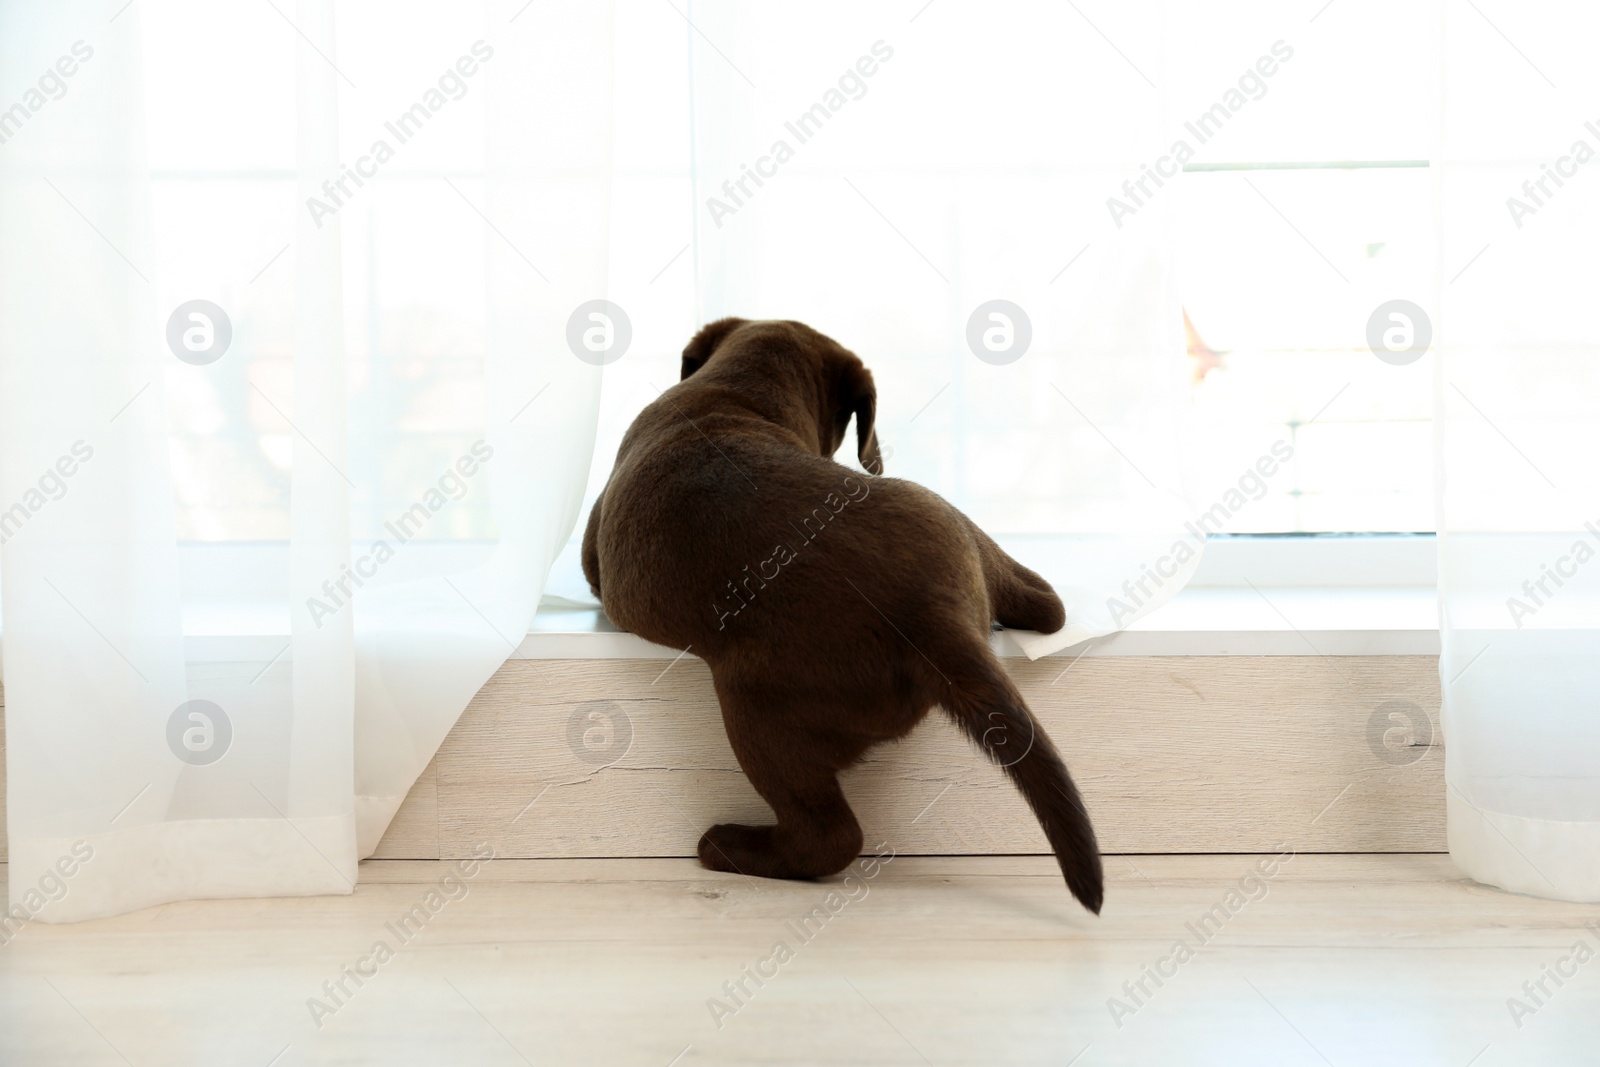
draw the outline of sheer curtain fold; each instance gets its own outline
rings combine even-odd
[[[395,114],[420,97],[457,108],[435,137],[328,219],[306,208],[368,145],[343,129],[353,42],[384,33],[383,10],[303,0],[292,7],[294,43],[252,55],[285,84],[287,179],[245,175],[219,195],[245,204],[263,194],[288,243],[263,286],[288,271],[278,303],[253,295],[265,256],[246,266],[225,233],[209,231],[202,203],[177,205],[184,233],[154,231],[152,185],[143,66],[174,4],[133,4],[111,21],[100,3],[0,4],[0,82],[34,82],[64,54],[80,56],[74,75],[0,145],[0,502],[7,510],[0,585],[3,596],[11,921],[76,921],[179,899],[348,892],[403,798],[465,706],[527,633],[549,566],[575,525],[592,451],[600,370],[574,357],[565,334],[573,307],[606,294],[610,180],[611,6],[545,3],[517,18],[521,4],[489,2],[479,12],[473,69],[434,91],[427,80],[377,104]],[[458,341],[482,390],[470,453],[486,490],[491,538],[404,547],[393,568],[329,613],[327,592],[387,533],[352,516],[359,500],[390,500],[375,478],[429,484],[405,424],[363,399],[394,359],[380,351],[351,354],[351,322],[376,313],[367,281],[350,292],[351,264],[367,259],[391,197],[438,195],[458,227],[480,237],[480,261],[457,270],[484,279],[473,314],[480,346]],[[221,663],[185,637],[186,622],[224,590],[205,587],[207,571],[182,565],[174,475],[248,482],[262,468],[219,436],[201,448],[198,467],[177,440],[195,418],[195,396],[227,398],[237,382],[246,399],[207,418],[272,420],[288,469],[287,550],[261,613],[285,621],[281,649],[250,644]],[[166,337],[174,287],[164,273],[184,276],[177,289],[234,294],[233,348],[208,368],[179,363]],[[197,74],[188,92],[227,99],[264,73],[223,69]],[[241,141],[235,131],[209,131],[245,163],[273,152],[270,126]],[[484,120],[478,141],[460,99],[481,93]],[[403,338],[403,319],[372,335]],[[370,437],[396,442],[374,455]]]
[[[1584,50],[1600,26],[1596,12],[1534,4],[1519,29],[1555,83],[1503,61],[1503,44],[1471,10],[1443,5],[1443,124],[1435,174],[1441,216],[1435,414],[1442,656],[1440,661],[1449,847],[1457,866],[1478,881],[1533,895],[1577,901],[1600,901],[1600,542],[1600,479],[1589,448],[1600,435],[1600,322],[1592,307],[1600,270],[1591,242],[1600,224],[1600,189],[1574,162],[1600,149],[1600,131],[1582,101],[1600,100],[1600,79]]]
[[[10,132],[0,155],[0,495],[4,503],[3,573],[8,780],[9,865],[12,903],[38,903],[40,882],[87,849],[108,862],[83,865],[79,900],[150,899],[150,867],[185,868],[189,845],[162,832],[159,815],[175,795],[183,766],[166,751],[164,725],[185,694],[171,487],[162,438],[166,414],[159,356],[148,339],[160,329],[150,294],[150,195],[142,133],[138,19],[105,24],[98,4],[0,7],[0,62],[9,86],[32,80],[66,54],[79,56],[82,65],[63,96],[47,101]],[[61,901],[64,918],[119,909],[90,906],[81,912]],[[115,871],[131,855],[156,859]]]
[[[487,89],[483,215],[508,236],[490,233],[485,244],[484,399],[492,518],[500,537],[486,560],[458,573],[365,593],[372,610],[356,612],[358,662],[364,683],[358,704],[356,773],[361,855],[370,855],[392,816],[465,706],[527,633],[551,564],[575,528],[592,457],[600,394],[600,367],[575,358],[566,341],[567,319],[580,304],[606,296],[609,264],[612,83],[612,15],[610,5],[556,4],[523,11],[523,4],[497,0],[486,9],[492,59],[483,64]]]

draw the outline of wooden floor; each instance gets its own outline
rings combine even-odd
[[[833,883],[781,883],[708,873],[686,859],[496,860],[440,891],[448,862],[371,861],[354,897],[181,903],[76,926],[28,925],[0,950],[0,1062],[10,1067],[76,1065],[543,1064],[952,1064],[1474,1065],[1596,1064],[1600,1049],[1600,909],[1512,896],[1463,881],[1442,855],[1298,855],[1260,875],[1261,856],[1108,856],[1108,904],[1099,919],[1080,910],[1045,857],[901,857]],[[364,962],[379,940],[397,949],[391,960]],[[409,911],[420,932],[396,933]],[[340,972],[358,966],[371,976],[354,981]],[[1529,1009],[1514,1019],[1508,997]]]

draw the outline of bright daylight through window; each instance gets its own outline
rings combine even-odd
[[[1366,335],[1373,310],[1395,298],[1425,304],[1434,276],[1429,157],[1435,98],[1409,43],[1428,37],[1424,10],[1392,12],[1406,27],[1390,39],[1366,40],[1360,19],[1279,30],[1263,10],[1176,11],[1165,52],[1139,56],[1140,64],[1165,64],[1162,106],[1183,117],[1173,154],[1128,167],[1026,176],[1093,205],[1093,211],[1050,232],[1039,280],[1088,267],[1097,226],[1175,199],[1173,256],[1183,302],[1191,423],[1173,484],[1140,462],[1141,441],[1126,428],[1087,425],[1037,363],[992,370],[1029,379],[1028,407],[989,387],[964,349],[960,323],[934,329],[899,321],[835,325],[874,365],[889,472],[932,485],[1004,537],[1060,533],[1059,497],[1080,488],[1071,453],[1042,453],[1027,444],[1042,428],[1057,427],[1094,448],[1114,447],[1130,460],[1123,477],[1160,481],[1209,533],[1431,532],[1430,358],[1400,367],[1374,359]],[[351,95],[341,119],[356,167],[370,159],[376,182],[356,174],[316,199],[319,220],[337,212],[346,236],[345,333],[353,406],[364,417],[349,443],[354,536],[372,538],[435,489],[458,501],[428,537],[492,538],[485,483],[450,476],[481,418],[483,234],[466,225],[483,199],[481,69],[494,61],[464,15],[456,51],[425,71],[406,59],[429,45],[402,21],[385,27],[386,40],[352,36],[351,61],[372,72],[373,91]],[[291,347],[279,314],[293,276],[272,266],[286,250],[279,219],[233,210],[237,194],[269,198],[294,181],[292,117],[278,107],[285,65],[236,55],[227,63],[260,63],[258,113],[223,121],[200,155],[178,108],[150,107],[150,153],[164,300],[177,307],[209,268],[186,235],[224,228],[255,276],[225,297],[237,360],[206,380],[168,372],[175,406],[174,474],[181,535],[188,540],[278,540],[287,536],[291,429],[282,416]],[[610,298],[630,313],[629,358],[607,369],[589,497],[597,493],[628,417],[674,379],[676,355],[693,328],[695,255],[683,210],[691,200],[689,44],[670,18],[618,20]],[[983,160],[920,154],[894,169],[840,168],[825,154],[850,134],[846,114],[795,136],[775,125],[795,158],[767,166],[759,199],[826,194],[864,228],[886,191],[985,181]],[[924,264],[884,226],[897,268],[872,274],[885,306],[914,305],[930,268],[958,288],[963,254],[991,250],[981,216],[921,221],[915,242],[935,263]],[[798,317],[810,317],[838,273],[831,248],[808,237],[770,220],[782,257],[768,266]],[[846,113],[894,90],[895,45],[863,41],[847,65]],[[205,63],[205,16],[170,19],[155,10],[149,20]],[[153,104],[187,93],[187,75],[176,65],[147,70]],[[708,181],[721,205],[705,222],[738,225],[743,208]],[[1372,61],[1359,78],[1331,77],[1357,44]],[[802,120],[817,99],[796,99],[791,112]],[[431,93],[445,104],[435,116],[422,105]],[[1058,335],[1033,341],[1071,353]],[[972,291],[973,307],[996,294]]]

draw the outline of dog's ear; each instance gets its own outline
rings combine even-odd
[[[876,391],[872,374],[853,354],[846,363],[840,379],[839,413],[841,417],[840,433],[842,437],[843,421],[851,417],[855,418],[858,444],[858,459],[864,469],[872,475],[882,475],[883,465],[875,430]]]
[[[682,355],[680,381],[689,377],[703,365],[731,332],[748,321],[741,318],[727,317],[708,324],[700,329],[684,349]]]

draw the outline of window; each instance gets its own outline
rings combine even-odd
[[[1277,440],[1292,446],[1294,458],[1267,483],[1264,496],[1233,517],[1230,532],[1412,532],[1433,530],[1431,413],[1432,356],[1401,366],[1379,361],[1367,345],[1367,322],[1379,305],[1400,298],[1428,307],[1435,280],[1435,221],[1429,160],[1437,137],[1437,11],[1432,4],[1382,5],[1357,3],[1282,15],[1276,35],[1258,7],[1183,13],[1178,61],[1184,115],[1198,115],[1279,38],[1294,54],[1271,77],[1252,79],[1247,103],[1185,166],[1178,247],[1194,368],[1195,464],[1200,500],[1210,501]]]
[[[1405,367],[1381,363],[1366,346],[1367,318],[1386,299],[1425,301],[1435,278],[1430,158],[1434,128],[1433,6],[1340,0],[1312,17],[1276,4],[1174,5],[1160,55],[1119,37],[1114,8],[1084,8],[1111,43],[1068,10],[1060,27],[1095,48],[1123,46],[1137,68],[1167,71],[1172,115],[1198,118],[1276,50],[1293,53],[1244,87],[1246,102],[1187,159],[1178,193],[1178,262],[1189,331],[1195,437],[1184,468],[1187,496],[1203,511],[1281,443],[1293,456],[1226,523],[1232,533],[1429,531],[1432,527],[1429,412],[1431,356]],[[163,308],[208,288],[220,273],[241,359],[231,373],[200,380],[173,366],[166,374],[183,426],[174,446],[181,537],[200,540],[278,539],[287,535],[291,327],[277,309],[290,306],[289,281],[294,221],[266,191],[294,181],[293,35],[269,8],[245,14],[198,5],[151,10],[146,37],[170,47],[175,62],[146,68]],[[349,442],[357,536],[373,534],[427,490],[416,471],[445,471],[471,444],[480,398],[482,247],[495,238],[481,221],[482,94],[464,88],[338,216],[344,230],[349,389],[378,427],[393,419],[405,432],[393,441],[362,430]],[[694,328],[689,30],[672,6],[627,0],[617,5],[611,298],[629,310],[635,335],[626,362],[607,368],[590,500],[603,483],[616,445],[633,415],[676,377],[677,353]],[[891,472],[925,481],[963,505],[996,506],[1011,480],[1061,474],[1018,459],[1000,432],[1016,414],[964,399],[960,378],[932,369],[960,346],[959,324],[938,323],[900,351],[862,352],[880,377]],[[342,96],[341,135],[352,159],[484,33],[480,8],[462,7],[455,31],[377,18],[357,3],[340,11],[383,31],[355,34],[340,67],[361,70],[361,90]],[[216,101],[194,91],[209,64],[260,64],[257,99]],[[428,532],[432,538],[493,536],[481,481]],[[218,265],[185,256],[186,228],[236,229],[237,262]],[[1045,534],[1049,519],[1024,509],[997,512],[997,534]],[[909,57],[920,35],[941,47],[936,9],[899,28]],[[1088,121],[1119,104],[1121,86],[1050,122]],[[826,298],[827,263],[789,264]],[[249,31],[251,50],[209,49],[203,42]],[[1111,196],[1123,174],[1108,173],[1074,191]],[[210,470],[223,460],[246,478],[219,479]],[[187,131],[208,128],[203,156]],[[798,190],[811,178],[802,166],[788,177]]]

